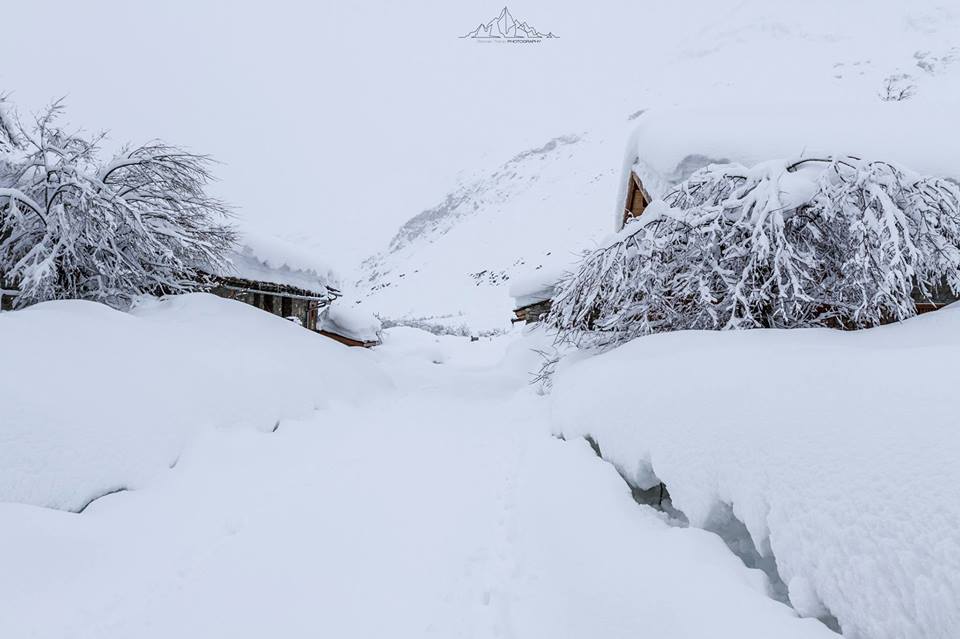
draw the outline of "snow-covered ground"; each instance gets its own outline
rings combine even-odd
[[[792,604],[805,616],[837,617],[845,636],[868,639],[960,637],[960,480],[958,423],[955,399],[960,342],[960,306],[955,306],[890,326],[855,332],[825,330],[704,332],[689,331],[643,337],[605,354],[561,366],[552,391],[553,413],[557,431],[569,438],[591,435],[603,453],[633,485],[645,490],[664,481],[674,504],[694,526],[731,533],[743,554],[758,565],[773,557]]]
[[[0,376],[0,499],[75,511],[103,493],[146,485],[176,461],[196,433],[211,428],[271,430],[280,419],[310,415],[315,408],[333,402],[355,402],[390,386],[389,380],[370,362],[369,353],[353,351],[251,306],[205,294],[192,294],[143,304],[129,315],[92,302],[71,301],[50,302],[0,316],[0,333],[3,341]]]
[[[960,626],[960,502],[951,364],[960,354],[960,309],[953,307],[894,326],[854,333],[827,331],[685,332],[642,338],[602,356],[565,360],[547,397],[529,382],[550,340],[528,329],[474,341],[403,327],[387,329],[377,350],[348,349],[256,309],[200,294],[144,305],[129,316],[88,303],[58,302],[0,316],[5,338],[0,523],[0,637],[338,636],[351,637],[830,637],[836,619],[846,636],[866,639],[955,637]],[[671,495],[665,512],[636,503],[624,478],[641,490],[665,481]],[[604,459],[597,458],[584,436],[596,439]]]
[[[10,475],[4,477],[5,498],[30,503],[0,503],[0,636],[7,637],[453,637],[830,637],[830,631],[818,621],[798,618],[787,606],[768,597],[763,573],[746,568],[713,533],[676,526],[655,510],[635,504],[624,481],[582,441],[562,441],[550,435],[548,401],[529,386],[527,373],[538,361],[529,338],[480,339],[437,337],[409,328],[389,329],[377,351],[348,350],[263,313],[198,296],[132,317],[113,318],[110,312],[58,303],[3,317],[5,335],[60,320],[58,330],[114,331],[118,348],[129,348],[118,325],[153,335],[149,362],[158,372],[149,381],[157,399],[206,378],[226,416],[243,416],[276,395],[303,393],[307,411],[285,412],[281,400],[271,405],[280,420],[276,430],[218,423],[177,438],[176,466],[150,469],[127,491],[97,499],[80,514],[35,505],[50,502],[25,487],[102,475],[96,456],[73,459],[69,478],[58,474],[70,457],[55,450],[53,436],[71,449],[90,437],[46,429],[49,462],[18,478],[19,492],[10,493]],[[106,455],[123,448],[140,460],[145,444],[116,430],[108,394],[87,393],[72,403],[78,425],[101,409],[110,428],[90,441]],[[250,321],[258,324],[263,347],[247,345],[242,375],[222,342],[221,364],[209,364],[207,322],[238,338]],[[173,426],[153,416],[167,410],[123,387],[129,395],[124,425],[142,437]],[[281,369],[296,359],[287,342],[314,365],[306,386]],[[35,394],[12,415],[37,429],[45,409]],[[205,338],[190,342],[200,351],[191,358],[177,343],[188,329]],[[31,449],[7,438],[5,464]],[[263,374],[265,391],[253,393],[246,376]],[[14,396],[5,384],[3,405],[9,409]],[[103,360],[100,375],[112,368]]]

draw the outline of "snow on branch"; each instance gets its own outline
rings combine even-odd
[[[16,302],[21,306],[48,299],[75,298],[97,300],[122,309],[140,295],[194,290],[205,283],[205,274],[227,266],[226,255],[236,241],[236,233],[228,223],[229,210],[223,203],[208,194],[210,158],[157,142],[125,150],[106,164],[98,158],[101,136],[91,138],[64,130],[58,123],[63,107],[60,101],[51,104],[28,128],[7,113],[0,120],[0,279],[17,283],[21,293]]]
[[[712,165],[694,174],[602,246],[585,256],[579,268],[560,283],[547,320],[563,341],[592,346],[612,346],[649,333],[687,329],[721,329],[822,326],[860,328],[906,318],[916,314],[915,298],[930,299],[945,288],[960,294],[960,188],[949,180],[917,175],[893,163],[841,157],[765,163],[751,169],[736,165]]]
[[[11,149],[17,145],[16,128],[11,117],[8,104],[6,100],[6,96],[0,95],[0,152]]]

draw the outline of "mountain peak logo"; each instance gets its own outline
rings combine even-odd
[[[559,37],[550,32],[545,34],[523,21],[516,20],[505,5],[499,16],[486,23],[482,23],[475,29],[459,38],[464,39],[471,39],[481,42],[516,43],[535,43],[547,39],[555,39]]]

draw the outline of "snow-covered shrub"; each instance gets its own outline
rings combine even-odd
[[[896,102],[908,100],[916,94],[916,85],[911,82],[912,77],[907,74],[895,74],[887,77],[884,81],[884,85],[882,90],[879,94],[881,100],[885,102]]]
[[[65,131],[58,122],[63,106],[57,101],[27,127],[7,111],[0,121],[0,279],[19,286],[18,306],[51,299],[78,298],[100,301],[122,309],[142,293],[179,292],[195,289],[204,278],[202,271],[224,265],[225,253],[235,242],[235,231],[225,222],[228,211],[223,204],[205,192],[210,179],[209,158],[157,142],[125,150],[107,163],[98,158],[100,137]]]
[[[895,164],[844,157],[770,162],[748,169],[738,165],[712,165],[697,172],[598,249],[586,255],[579,268],[560,283],[548,320],[564,341],[603,346],[616,344],[646,334],[673,330],[824,326],[860,328],[909,317],[916,313],[914,294],[928,300],[945,287],[955,294],[960,293],[960,188],[948,180],[917,175]]]

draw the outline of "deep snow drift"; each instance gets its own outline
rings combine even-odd
[[[149,302],[128,315],[94,303],[78,301],[48,302],[21,311],[0,313],[0,334],[4,343],[0,376],[2,423],[0,430],[0,499],[77,511],[95,497],[111,491],[136,488],[176,462],[186,443],[203,428],[250,428],[270,431],[281,419],[307,415],[329,402],[356,401],[390,386],[384,375],[370,361],[370,353],[349,349],[294,324],[244,304],[202,293]]]
[[[960,441],[955,403],[960,342],[960,305],[901,323],[857,333],[822,330],[669,333],[641,338],[607,353],[562,367],[555,379],[552,402],[556,428],[567,437],[591,435],[603,453],[636,487],[647,488],[664,481],[674,504],[696,526],[718,531],[742,521],[760,554],[774,557],[792,604],[805,616],[835,615],[847,637],[870,639],[909,637],[948,638],[960,635],[960,570]]]
[[[186,443],[175,468],[161,472],[135,490],[97,500],[80,515],[21,504],[0,504],[0,636],[45,638],[294,637],[433,637],[676,638],[827,639],[833,635],[818,621],[799,619],[788,607],[765,596],[762,574],[744,567],[714,534],[671,526],[653,509],[638,506],[612,467],[598,459],[584,442],[563,442],[550,436],[546,401],[529,388],[526,370],[531,360],[527,341],[455,338],[404,328],[386,330],[383,347],[370,354],[334,347],[298,328],[288,335],[281,320],[251,309],[256,318],[201,297],[167,310],[125,320],[157,323],[142,335],[156,338],[179,328],[213,339],[206,325],[218,324],[235,338],[249,336],[236,326],[262,321],[259,347],[245,346],[246,357],[209,368],[199,354],[151,361],[164,375],[149,378],[154,399],[131,412],[125,426],[144,433],[158,400],[198,377],[197,366],[226,379],[209,381],[220,392],[235,383],[230,395],[213,395],[222,411],[241,417],[274,394],[306,403],[343,393],[347,384],[366,397],[362,403],[329,401],[273,429],[231,428],[203,429]],[[314,373],[304,384],[279,369],[298,355],[312,364]],[[115,439],[112,450],[146,461],[139,439]],[[98,473],[95,459],[69,467],[77,478]],[[53,459],[25,484],[60,472]],[[35,398],[20,413],[39,417],[42,409]],[[90,405],[105,409],[110,396],[88,395]],[[260,390],[250,386],[251,374],[272,380]],[[395,381],[395,391],[379,377],[378,368]],[[281,415],[279,401],[262,417]],[[203,417],[210,405],[192,405]],[[116,331],[117,320],[98,318]],[[230,374],[226,363],[246,371]],[[90,310],[74,308],[79,319]]]

